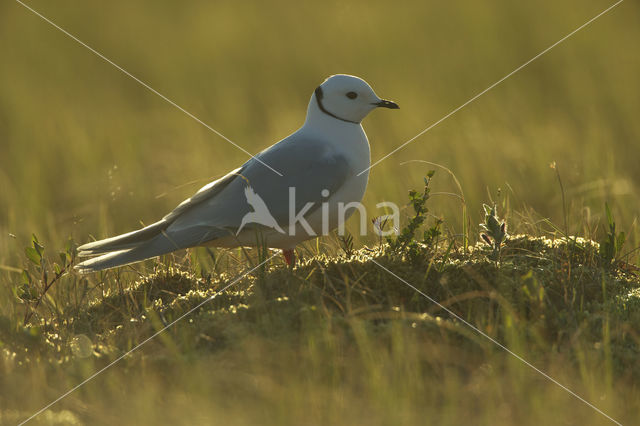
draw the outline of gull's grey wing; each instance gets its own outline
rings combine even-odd
[[[185,212],[192,208],[196,205],[213,197],[214,197],[236,178],[241,175],[243,169],[246,165],[246,164],[241,167],[234,170],[221,178],[214,181],[206,185],[196,192],[196,194],[180,203],[173,211],[163,217],[163,221],[171,222]]]
[[[295,188],[295,209],[297,213],[308,201],[315,204],[308,214],[321,205],[321,191],[327,189],[333,195],[353,173],[353,169],[350,165],[346,157],[321,141],[310,139],[306,140],[295,134],[257,155],[259,159],[280,172],[282,176],[278,175],[258,161],[251,159],[237,171],[237,176],[228,182],[224,188],[198,200],[197,203],[183,203],[177,215],[172,212],[169,216],[174,220],[167,230],[170,234],[182,232],[193,226],[208,226],[229,229],[237,229],[243,216],[252,210],[244,194],[244,188],[249,184],[258,196],[264,201],[275,220],[281,225],[287,225],[289,221],[289,188]]]
[[[280,225],[287,225],[289,221],[289,208],[290,188],[295,188],[295,211],[299,212],[307,203],[313,203],[313,207],[309,209],[307,215],[320,207],[323,198],[321,192],[326,189],[331,194],[337,192],[353,172],[347,159],[342,153],[336,152],[328,145],[319,141],[309,140],[304,143],[296,143],[289,147],[283,146],[281,150],[265,153],[261,160],[282,172],[282,177],[278,176],[271,172],[272,176],[265,180],[264,175],[271,171],[256,161],[256,167],[246,170],[243,174],[253,187],[255,192],[262,198],[273,216]]]

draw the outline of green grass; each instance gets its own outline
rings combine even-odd
[[[380,245],[376,238],[355,238],[349,258],[336,237],[308,242],[300,250],[304,265],[289,272],[277,258],[172,328],[38,418],[44,424],[96,423],[375,424],[464,423],[472,419],[481,424],[608,424],[605,419],[471,331],[371,262],[375,259],[625,424],[640,417],[638,381],[638,280],[636,276],[640,170],[637,166],[640,58],[636,46],[640,30],[638,4],[627,1],[373,169],[364,203],[372,213],[379,201],[406,202],[406,194],[434,166],[414,159],[444,164],[458,179],[438,170],[428,205],[430,213],[443,219],[436,246],[419,244],[433,217],[399,253]],[[50,282],[55,274],[52,264],[71,236],[75,245],[151,223],[202,185],[247,160],[242,153],[16,3],[3,2],[0,8],[0,197],[0,423],[16,423],[78,383],[259,261],[265,253],[193,250],[131,268],[83,277],[66,274],[52,285],[25,329],[21,270],[29,269],[36,291],[41,273],[24,255],[35,232],[45,250]],[[379,95],[399,102],[401,110],[374,113],[364,121],[375,161],[607,7],[608,2],[439,2],[324,2],[320,5],[285,2],[151,2],[95,4],[34,0],[27,3],[248,150],[256,153],[299,127],[312,89],[331,73],[347,72],[367,79]],[[483,203],[496,205],[512,236],[498,252],[476,244],[485,218]],[[466,231],[474,251],[461,252]],[[625,231],[625,245],[618,251],[619,231]],[[617,223],[613,233],[604,203]],[[445,194],[464,191],[463,200]]]
[[[603,409],[619,421],[630,422],[640,413],[637,323],[640,319],[640,281],[634,274],[603,264],[596,244],[580,238],[569,242],[515,235],[504,245],[500,267],[491,258],[493,249],[480,244],[469,251],[434,252],[432,247],[413,247],[411,257],[388,246],[358,250],[348,259],[342,255],[310,257],[293,271],[272,260],[262,273],[249,275],[67,398],[38,420],[46,423],[63,417],[81,425],[123,421],[133,424],[212,422],[279,424],[360,424],[421,423],[425,420],[456,425],[473,415],[478,424],[605,423],[602,417],[518,361],[383,270],[374,261],[384,266]],[[3,343],[2,396],[6,407],[1,419],[9,423],[20,420],[218,292],[231,278],[197,275],[191,267],[160,263],[154,272],[136,280],[112,273],[102,281],[109,288],[91,302],[79,305],[58,295],[39,326],[23,327],[18,319],[3,317],[0,339]],[[66,275],[59,287],[82,288],[81,278]],[[129,286],[118,289],[118,281],[130,282]]]

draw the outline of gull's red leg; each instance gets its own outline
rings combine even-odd
[[[287,264],[291,267],[295,266],[295,261],[296,261],[295,257],[295,253],[294,249],[283,249],[283,255]]]

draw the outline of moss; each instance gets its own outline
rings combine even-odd
[[[378,328],[397,320],[421,324],[433,333],[454,332],[459,343],[464,346],[490,345],[461,324],[452,312],[501,341],[507,341],[514,332],[540,353],[551,350],[573,354],[577,335],[585,345],[605,348],[611,351],[617,373],[640,378],[640,367],[631,361],[638,355],[637,325],[640,321],[639,281],[637,277],[621,270],[605,269],[599,263],[596,243],[585,239],[553,240],[518,235],[510,238],[502,250],[502,261],[499,265],[489,258],[490,250],[479,244],[465,252],[461,249],[445,254],[424,246],[420,256],[415,247],[408,258],[384,246],[374,249],[362,248],[348,258],[321,256],[309,259],[293,270],[272,265],[256,277],[248,276],[221,294],[216,292],[230,281],[227,277],[206,280],[180,268],[167,266],[119,291],[105,294],[64,323],[49,322],[44,328],[11,330],[5,318],[2,327],[2,340],[12,346],[31,348],[22,354],[26,359],[34,354],[58,362],[72,359],[64,339],[85,332],[95,344],[95,355],[99,357],[130,348],[214,296],[177,325],[171,335],[188,354],[189,349],[215,351],[252,334],[299,339],[310,317],[344,331],[352,318],[360,318]],[[381,265],[441,304],[435,304],[383,269]]]

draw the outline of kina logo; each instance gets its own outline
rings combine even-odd
[[[246,225],[251,223],[258,224],[277,230],[280,233],[284,234],[285,232],[279,225],[272,215],[263,199],[255,192],[251,186],[247,186],[244,191],[247,202],[253,209],[253,211],[246,213],[242,219],[241,224],[236,233],[236,237]]]

